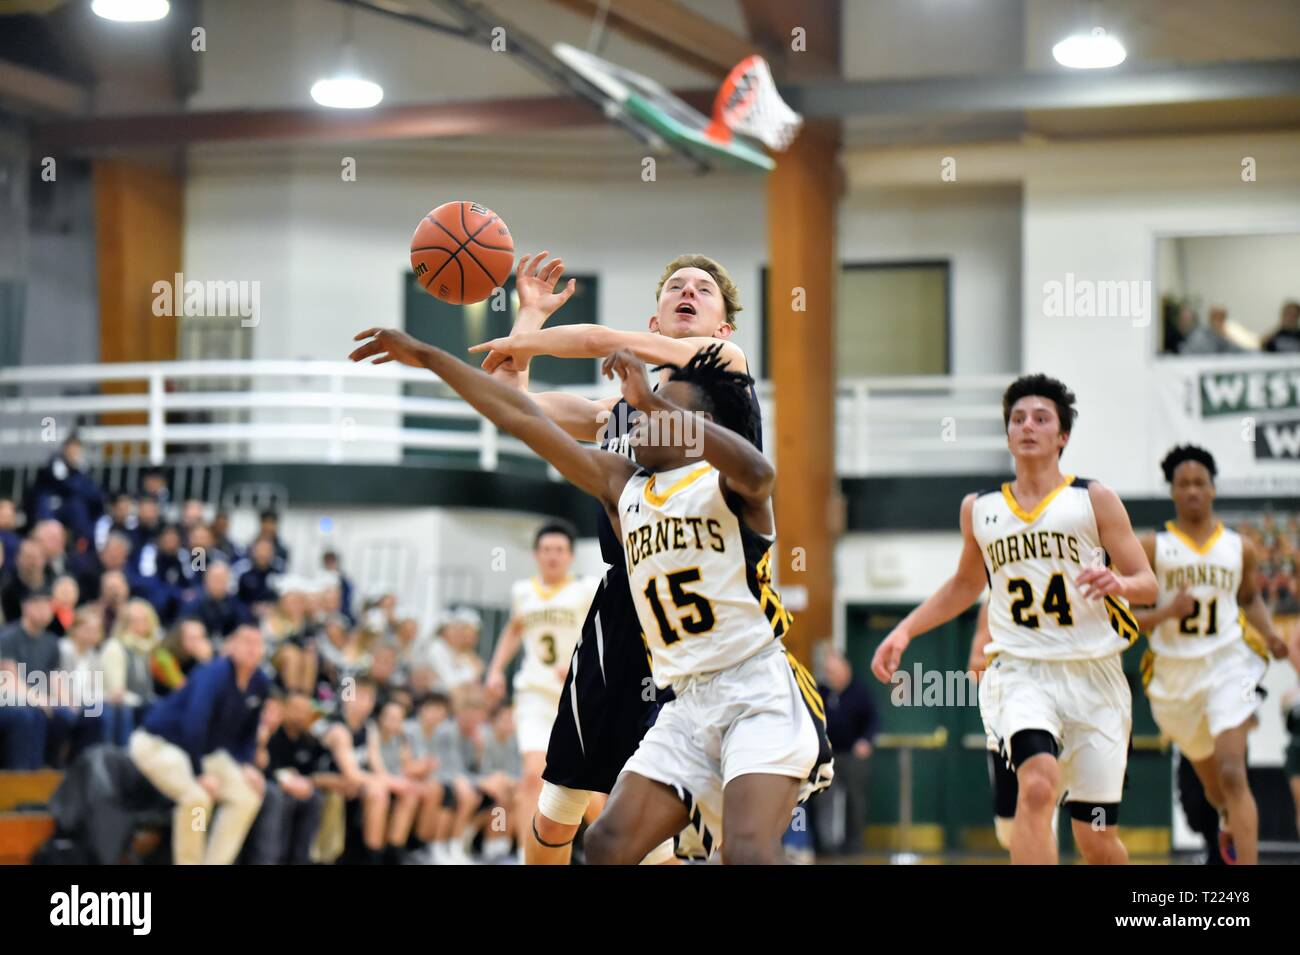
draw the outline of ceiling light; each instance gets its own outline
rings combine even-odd
[[[1121,63],[1126,59],[1126,50],[1119,40],[1107,34],[1103,28],[1097,27],[1088,34],[1077,34],[1070,36],[1054,45],[1052,52],[1057,62],[1066,67],[1081,69],[1111,68]]]
[[[344,109],[358,109],[374,107],[382,100],[383,90],[380,85],[355,75],[339,74],[332,77],[320,79],[313,84],[310,91],[313,100],[321,106]]]
[[[125,22],[144,22],[161,20],[169,14],[169,0],[92,0],[91,9],[96,15],[109,20]]]

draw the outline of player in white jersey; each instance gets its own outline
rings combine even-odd
[[[523,647],[524,658],[514,677],[514,709],[517,739],[522,759],[522,772],[514,807],[517,820],[533,820],[541,790],[547,747],[570,663],[589,606],[600,579],[571,575],[575,530],[565,522],[553,521],[541,527],[534,536],[534,553],[538,574],[513,584],[511,617],[495,649],[485,682],[488,697],[499,700],[505,695],[505,669]]]
[[[676,698],[666,703],[616,783],[605,809],[586,835],[587,860],[592,863],[635,863],[689,826],[701,834],[709,849],[720,846],[724,863],[773,863],[783,861],[781,841],[799,796],[830,781],[830,749],[825,739],[824,708],[811,677],[779,641],[789,618],[766,583],[766,553],[775,532],[770,501],[776,471],[753,443],[757,419],[751,400],[749,376],[729,371],[716,346],[698,352],[653,392],[641,360],[624,350],[604,360],[605,375],[619,377],[624,398],[642,413],[631,438],[637,461],[582,446],[557,427],[527,395],[398,330],[369,329],[356,337],[370,340],[353,351],[352,360],[398,361],[430,369],[496,425],[527,444],[577,486],[599,499],[625,544],[629,578],[643,633],[652,648],[654,684],[672,683]]]
[[[1167,523],[1163,531],[1143,535],[1142,544],[1159,583],[1159,596],[1154,608],[1135,612],[1140,628],[1149,635],[1150,648],[1142,666],[1152,713],[1162,733],[1174,742],[1194,767],[1209,801],[1220,813],[1220,849],[1226,861],[1254,865],[1258,859],[1258,811],[1247,781],[1246,756],[1248,725],[1263,699],[1258,689],[1267,667],[1269,648],[1278,659],[1287,657],[1287,646],[1275,632],[1271,616],[1256,586],[1256,556],[1251,542],[1222,524],[1213,512],[1215,465],[1212,455],[1197,446],[1186,445],[1173,448],[1161,463],[1175,505],[1176,519]],[[1266,648],[1245,625],[1247,620],[1268,643]]]
[[[890,682],[911,639],[965,612],[990,584],[987,688],[989,725],[1017,774],[1018,794],[1009,852],[1014,863],[1054,863],[1058,857],[1050,823],[1057,801],[1069,808],[1075,842],[1089,863],[1119,863],[1128,860],[1117,827],[1131,725],[1131,696],[1120,666],[1120,655],[1139,635],[1127,601],[1151,602],[1157,585],[1119,496],[1099,483],[1062,474],[1059,463],[1075,420],[1074,395],[1060,382],[1041,374],[1019,377],[1003,394],[1004,423],[1016,477],[995,490],[968,495],[962,502],[960,522],[964,545],[956,573],[887,636],[875,653],[871,669],[882,682]]]

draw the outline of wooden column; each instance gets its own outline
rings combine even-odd
[[[177,352],[177,319],[153,314],[154,282],[172,282],[181,270],[183,213],[182,184],[180,178],[164,167],[129,161],[104,159],[93,162],[100,327],[100,361],[107,362],[174,360]]]
[[[777,480],[775,511],[778,539],[773,568],[779,586],[788,591],[801,587],[808,598],[785,642],[806,665],[812,665],[812,645],[833,635],[834,544],[838,533],[839,494],[834,465],[835,299],[838,271],[835,225],[841,178],[837,160],[838,123],[808,125],[788,151],[777,156],[777,168],[769,175],[767,195],[768,239],[770,262],[767,296],[768,374],[774,383]]]
[[[183,196],[181,179],[165,167],[114,159],[96,159],[93,166],[99,317],[99,351],[101,363],[175,360],[177,355],[178,319],[170,315],[154,316],[155,283],[162,280],[173,286],[182,261]],[[104,382],[101,390],[108,395],[146,392],[148,382]],[[105,425],[142,424],[148,420],[144,413],[103,414],[99,419]],[[174,289],[173,311],[179,312],[182,289]]]

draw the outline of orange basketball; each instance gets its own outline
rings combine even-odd
[[[416,228],[411,241],[411,266],[422,287],[432,295],[451,304],[473,304],[487,299],[496,287],[503,285],[513,268],[514,258],[513,240],[504,221],[490,210],[475,202],[455,201],[441,204],[424,217]]]

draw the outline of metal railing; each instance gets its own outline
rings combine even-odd
[[[496,470],[502,455],[532,456],[524,444],[500,433],[436,377],[421,369],[308,360],[206,360],[162,362],[17,367],[0,370],[0,450],[10,464],[43,461],[62,437],[75,428],[90,449],[141,448],[133,462],[159,464],[180,454],[208,454],[217,460],[295,460],[328,463],[362,459],[400,461],[406,451],[471,452],[482,470]],[[1007,462],[999,399],[1008,376],[911,376],[841,379],[835,387],[836,470],[842,476],[1000,470]],[[765,448],[775,455],[773,423],[779,411],[770,381],[756,387],[764,413]],[[592,398],[612,394],[610,384],[560,388]],[[430,426],[413,426],[413,419],[425,419]]]

